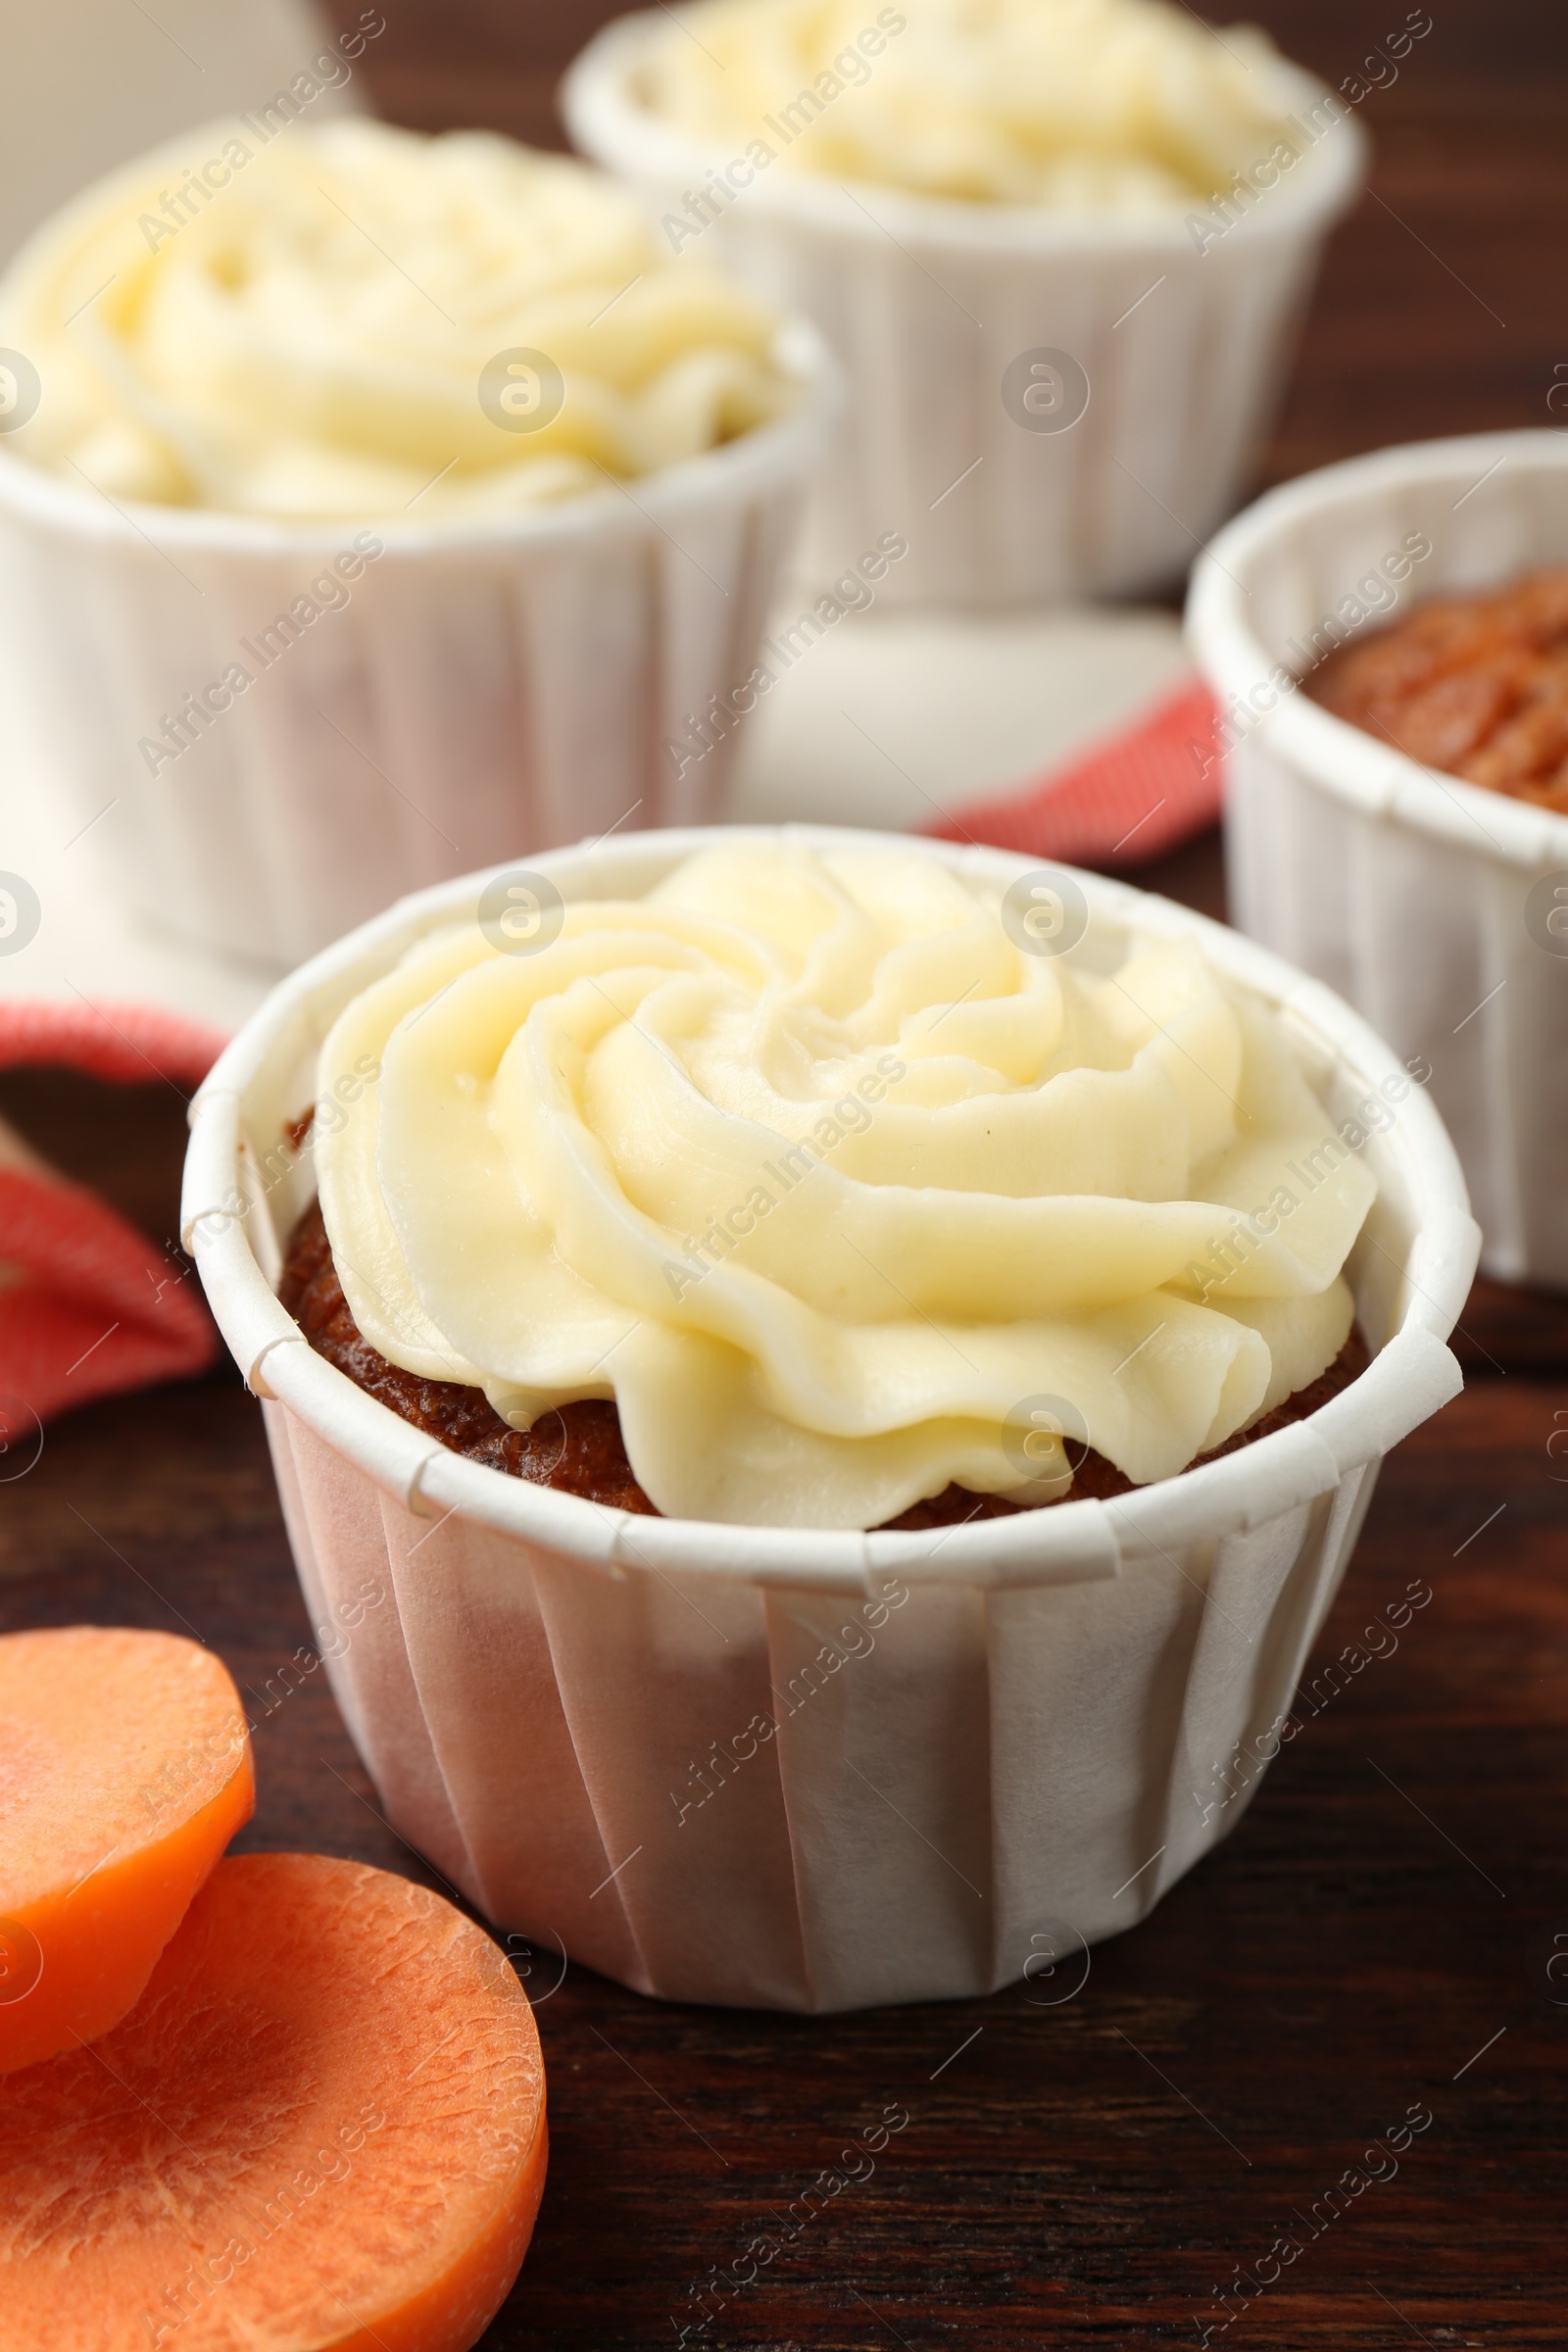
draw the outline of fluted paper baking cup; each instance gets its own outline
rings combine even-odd
[[[476,520],[299,524],[182,509],[123,506],[0,451],[0,596],[16,717],[46,789],[58,794],[60,839],[92,828],[83,852],[111,864],[118,896],[149,923],[215,954],[284,970],[412,889],[612,827],[635,809],[639,823],[688,823],[713,813],[728,784],[733,733],[700,760],[672,758],[712,696],[727,697],[755,662],[769,598],[837,398],[838,370],[812,328],[799,320],[781,329],[776,358],[802,391],[790,416],[656,475],[551,508]]]
[[[501,1927],[661,1997],[813,2011],[981,1993],[1029,1974],[1062,1988],[1091,1942],[1134,1925],[1237,1818],[1279,1736],[1302,1663],[1342,1577],[1384,1451],[1458,1391],[1461,1376],[1445,1343],[1470,1284],[1477,1245],[1459,1168],[1436,1112],[1367,1027],[1326,990],[1200,916],[1086,872],[1078,877],[1095,920],[1196,940],[1215,967],[1273,1003],[1336,1120],[1387,1078],[1401,1104],[1365,1148],[1380,1193],[1347,1269],[1375,1360],[1351,1387],[1301,1424],[1136,1494],[920,1534],[805,1532],[630,1516],[511,1478],[441,1447],[314,1353],[273,1294],[286,1234],[310,1198],[309,1163],[277,1149],[283,1127],[314,1095],[318,1046],[341,1007],[429,929],[474,908],[483,876],[422,894],[343,941],[276,989],[218,1063],[193,1107],[181,1224],[225,1339],[265,1408],[296,1561],[334,1691],[396,1827]],[[539,860],[564,898],[640,895],[713,835],[698,830],[622,840]],[[997,851],[933,844],[925,854],[959,871],[1005,884],[1028,862]],[[887,837],[792,828],[778,837],[813,847],[889,846]]]
[[[1337,988],[1402,1052],[1431,1058],[1431,1092],[1452,1133],[1481,1225],[1485,1268],[1502,1278],[1568,1286],[1568,819],[1429,769],[1296,693],[1278,694],[1273,669],[1299,675],[1334,648],[1434,594],[1501,585],[1534,566],[1568,564],[1568,442],[1549,430],[1466,437],[1395,449],[1319,471],[1270,494],[1227,527],[1196,568],[1187,623],[1196,660],[1235,720],[1227,762],[1227,848],[1236,921]]]
[[[1083,217],[1037,207],[961,203],[770,166],[738,189],[721,176],[736,158],[709,150],[650,112],[638,94],[651,45],[689,37],[661,10],[618,19],[588,45],[563,83],[562,110],[577,147],[635,185],[663,221],[703,221],[691,205],[717,172],[725,203],[710,200],[702,245],[761,290],[816,320],[847,366],[851,400],[808,514],[808,548],[812,570],[840,568],[889,529],[906,537],[910,552],[885,585],[889,601],[967,607],[1151,590],[1183,574],[1197,546],[1230,510],[1280,393],[1325,235],[1360,190],[1368,145],[1358,122],[1310,76],[1295,74],[1298,161],[1256,191],[1222,211],[1194,202],[1198,232],[1183,215]]]

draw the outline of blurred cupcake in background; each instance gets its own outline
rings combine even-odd
[[[1185,13],[1145,0],[913,0],[871,13],[855,0],[713,0],[702,14],[701,44],[672,45],[650,58],[643,84],[652,111],[695,138],[722,143],[762,125],[785,141],[778,159],[786,169],[968,202],[1042,206],[1079,215],[1183,207],[1224,185],[1267,148],[1289,111],[1290,95],[1273,43],[1251,27],[1235,27],[1221,40]],[[770,122],[767,110],[798,81],[810,87],[820,112],[799,108]],[[835,105],[848,90],[864,93],[854,108]]]
[[[1191,649],[1225,716],[1194,755],[1225,765],[1228,890],[1237,924],[1338,989],[1402,1052],[1430,1057],[1432,1094],[1453,1135],[1484,1236],[1483,1268],[1495,1278],[1568,1288],[1568,444],[1556,430],[1464,436],[1387,449],[1319,470],[1274,490],[1230,523],[1195,567],[1186,622]]]
[[[796,395],[772,358],[776,314],[709,268],[673,270],[617,189],[579,167],[480,133],[435,139],[353,121],[247,161],[245,138],[231,135],[201,171],[154,170],[145,182],[97,191],[30,249],[0,291],[7,325],[48,382],[50,399],[13,440],[13,452],[125,500],[296,518],[490,514],[572,498],[699,455],[782,415]],[[483,376],[508,333],[531,337],[547,365],[499,371],[493,392]],[[127,239],[127,201],[147,200]]]
[[[832,370],[813,335],[700,259],[676,261],[626,194],[584,167],[482,133],[431,138],[353,120],[290,132],[243,118],[211,125],[93,188],[34,236],[0,283],[0,330],[17,391],[0,459],[0,578],[29,647],[18,674],[36,753],[83,824],[114,801],[103,831],[150,918],[218,950],[283,964],[413,886],[613,824],[634,803],[657,822],[707,808],[726,780],[723,747],[683,793],[660,745],[752,661],[769,588],[825,423]]]
[[[1360,186],[1366,145],[1347,104],[1290,65],[1251,27],[1215,32],[1164,0],[705,0],[675,24],[666,11],[625,18],[598,36],[567,75],[563,105],[577,145],[644,189],[672,252],[708,236],[760,290],[815,318],[850,366],[852,410],[814,514],[813,554],[826,562],[869,528],[899,527],[911,542],[895,593],[911,602],[980,605],[1148,588],[1173,579],[1233,500],[1279,385],[1325,233]]]

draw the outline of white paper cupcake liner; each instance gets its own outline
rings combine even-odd
[[[60,840],[91,825],[89,845],[142,919],[213,953],[284,970],[414,888],[614,826],[636,806],[639,824],[693,822],[719,808],[733,761],[733,731],[704,759],[679,762],[664,746],[690,742],[690,717],[745,680],[837,397],[837,368],[804,320],[781,330],[778,359],[803,389],[789,417],[620,491],[485,521],[369,523],[382,554],[311,597],[339,556],[354,564],[358,523],[297,525],[185,510],[123,507],[0,451],[0,600],[14,719],[59,808]],[[233,662],[255,680],[208,724],[183,715],[190,742],[173,760],[142,751]],[[303,595],[326,608],[288,634],[272,625]]]
[[[1251,704],[1227,761],[1227,835],[1233,909],[1240,925],[1336,987],[1404,1053],[1430,1056],[1433,1094],[1456,1144],[1484,1235],[1483,1264],[1501,1279],[1568,1284],[1568,913],[1546,931],[1554,871],[1568,909],[1568,819],[1434,772],[1292,692],[1255,719],[1274,664],[1299,673],[1315,628],[1319,649],[1363,632],[1432,595],[1500,585],[1536,566],[1568,564],[1568,441],[1543,431],[1469,437],[1392,450],[1319,471],[1271,494],[1226,528],[1196,569],[1187,624],[1195,655],[1223,705]],[[1388,561],[1415,533],[1433,550],[1391,582]]]
[[[1094,220],[1030,208],[961,204],[768,166],[703,230],[701,246],[776,299],[815,319],[848,367],[850,407],[810,509],[807,545],[812,572],[841,569],[887,531],[903,534],[910,549],[884,583],[887,601],[970,607],[1141,591],[1172,582],[1234,502],[1282,386],[1325,234],[1360,189],[1368,145],[1357,122],[1344,114],[1227,231],[1200,244],[1184,218]],[[620,19],[592,40],[563,83],[562,111],[577,147],[635,185],[660,216],[687,214],[687,195],[732,159],[699,145],[647,111],[638,81],[650,45],[684,36],[661,10]],[[1003,379],[1013,361],[1041,351],[1066,352],[1088,377],[1088,410],[1064,430],[1025,429],[1004,403]],[[1299,74],[1298,109],[1327,124],[1328,92]]]
[[[1348,1269],[1375,1362],[1349,1389],[1304,1423],[1137,1494],[921,1534],[796,1532],[632,1517],[510,1478],[442,1448],[316,1356],[272,1293],[285,1236],[312,1193],[309,1163],[277,1152],[282,1126],[313,1097],[318,1049],[337,1010],[427,929],[474,907],[481,877],[423,894],[344,941],[279,987],[220,1059],[194,1104],[181,1225],[227,1343],[265,1407],[299,1573],[344,1715],[398,1829],[498,1924],[660,1997],[812,2011],[982,1993],[1029,1973],[1055,1998],[1094,1940],[1130,1926],[1240,1817],[1348,1558],[1383,1453],[1461,1386],[1446,1341],[1469,1286],[1478,1245],[1454,1152],[1419,1088],[1365,1149],[1381,1192]],[[1213,963],[1276,1004],[1337,1119],[1396,1068],[1384,1045],[1325,989],[1190,911],[1083,873],[1093,917],[1198,939]],[[639,894],[710,836],[698,831],[623,840],[540,860],[564,897]],[[957,869],[1008,881],[1027,860],[946,844],[928,853]],[[800,827],[783,836],[820,845],[886,840]]]

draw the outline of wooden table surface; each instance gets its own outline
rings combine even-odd
[[[1553,1932],[1568,1937],[1568,1305],[1480,1285],[1464,1318],[1465,1395],[1391,1458],[1308,1681],[1413,1584],[1432,1592],[1389,1654],[1358,1667],[1273,1766],[1231,1837],[1132,1935],[1096,1948],[1087,1983],[1054,2006],[1026,1984],[982,2001],[817,2021],[664,2007],[550,1961],[530,1975],[550,2076],[553,2161],[532,2253],[487,2346],[671,2346],[705,2276],[738,2258],[765,2212],[797,2195],[865,2119],[897,2102],[910,2119],[876,2164],[694,2342],[760,2347],[1117,2347],[1199,2341],[1217,2287],[1255,2297],[1216,2341],[1229,2347],[1560,2346],[1568,2341],[1568,1990],[1544,1973]],[[1431,0],[1435,29],[1362,112],[1379,143],[1374,193],[1335,240],[1266,478],[1395,439],[1550,419],[1545,397],[1568,348],[1555,237],[1568,188],[1568,24],[1549,6]],[[195,1632],[256,1694],[308,1641],[255,1404],[229,1373],[61,1418],[0,1510],[0,1626],[108,1620]],[[546,138],[554,75],[601,11],[389,0],[387,34],[365,61],[384,111],[424,126],[476,121]],[[318,1669],[258,1727],[259,1811],[240,1847],[313,1847],[425,1876],[387,1827]],[[54,1073],[0,1080],[0,1111],[162,1237],[173,1232],[182,1104],[162,1086],[114,1094]],[[1251,10],[1296,53],[1337,82],[1405,10],[1341,1]],[[1433,2121],[1331,2227],[1301,2219],[1414,2106]],[[1222,902],[1218,843],[1207,840],[1148,873],[1154,885],[1212,908]]]

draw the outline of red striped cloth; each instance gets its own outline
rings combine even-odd
[[[58,1175],[0,1129],[0,1483],[24,1472],[41,1443],[41,1425],[53,1412],[110,1394],[191,1375],[205,1368],[217,1351],[217,1336],[188,1264],[172,1248],[160,1249],[89,1190]],[[166,1082],[182,1094],[199,1083],[224,1042],[217,1033],[178,1016],[146,1007],[0,1000],[0,1067],[58,1063],[118,1083]]]
[[[195,1090],[227,1041],[223,1034],[169,1010],[117,1003],[107,1009],[80,1000],[38,999],[0,1000],[0,1067],[61,1063],[101,1079],[125,1083],[165,1081],[183,1093]]]
[[[1207,688],[1195,678],[1158,702],[1129,728],[1098,742],[1066,763],[1019,787],[959,808],[956,816],[926,829],[937,838],[977,842],[1094,867],[1145,864],[1216,821],[1221,809],[1221,762],[1215,754],[1219,710]]]

